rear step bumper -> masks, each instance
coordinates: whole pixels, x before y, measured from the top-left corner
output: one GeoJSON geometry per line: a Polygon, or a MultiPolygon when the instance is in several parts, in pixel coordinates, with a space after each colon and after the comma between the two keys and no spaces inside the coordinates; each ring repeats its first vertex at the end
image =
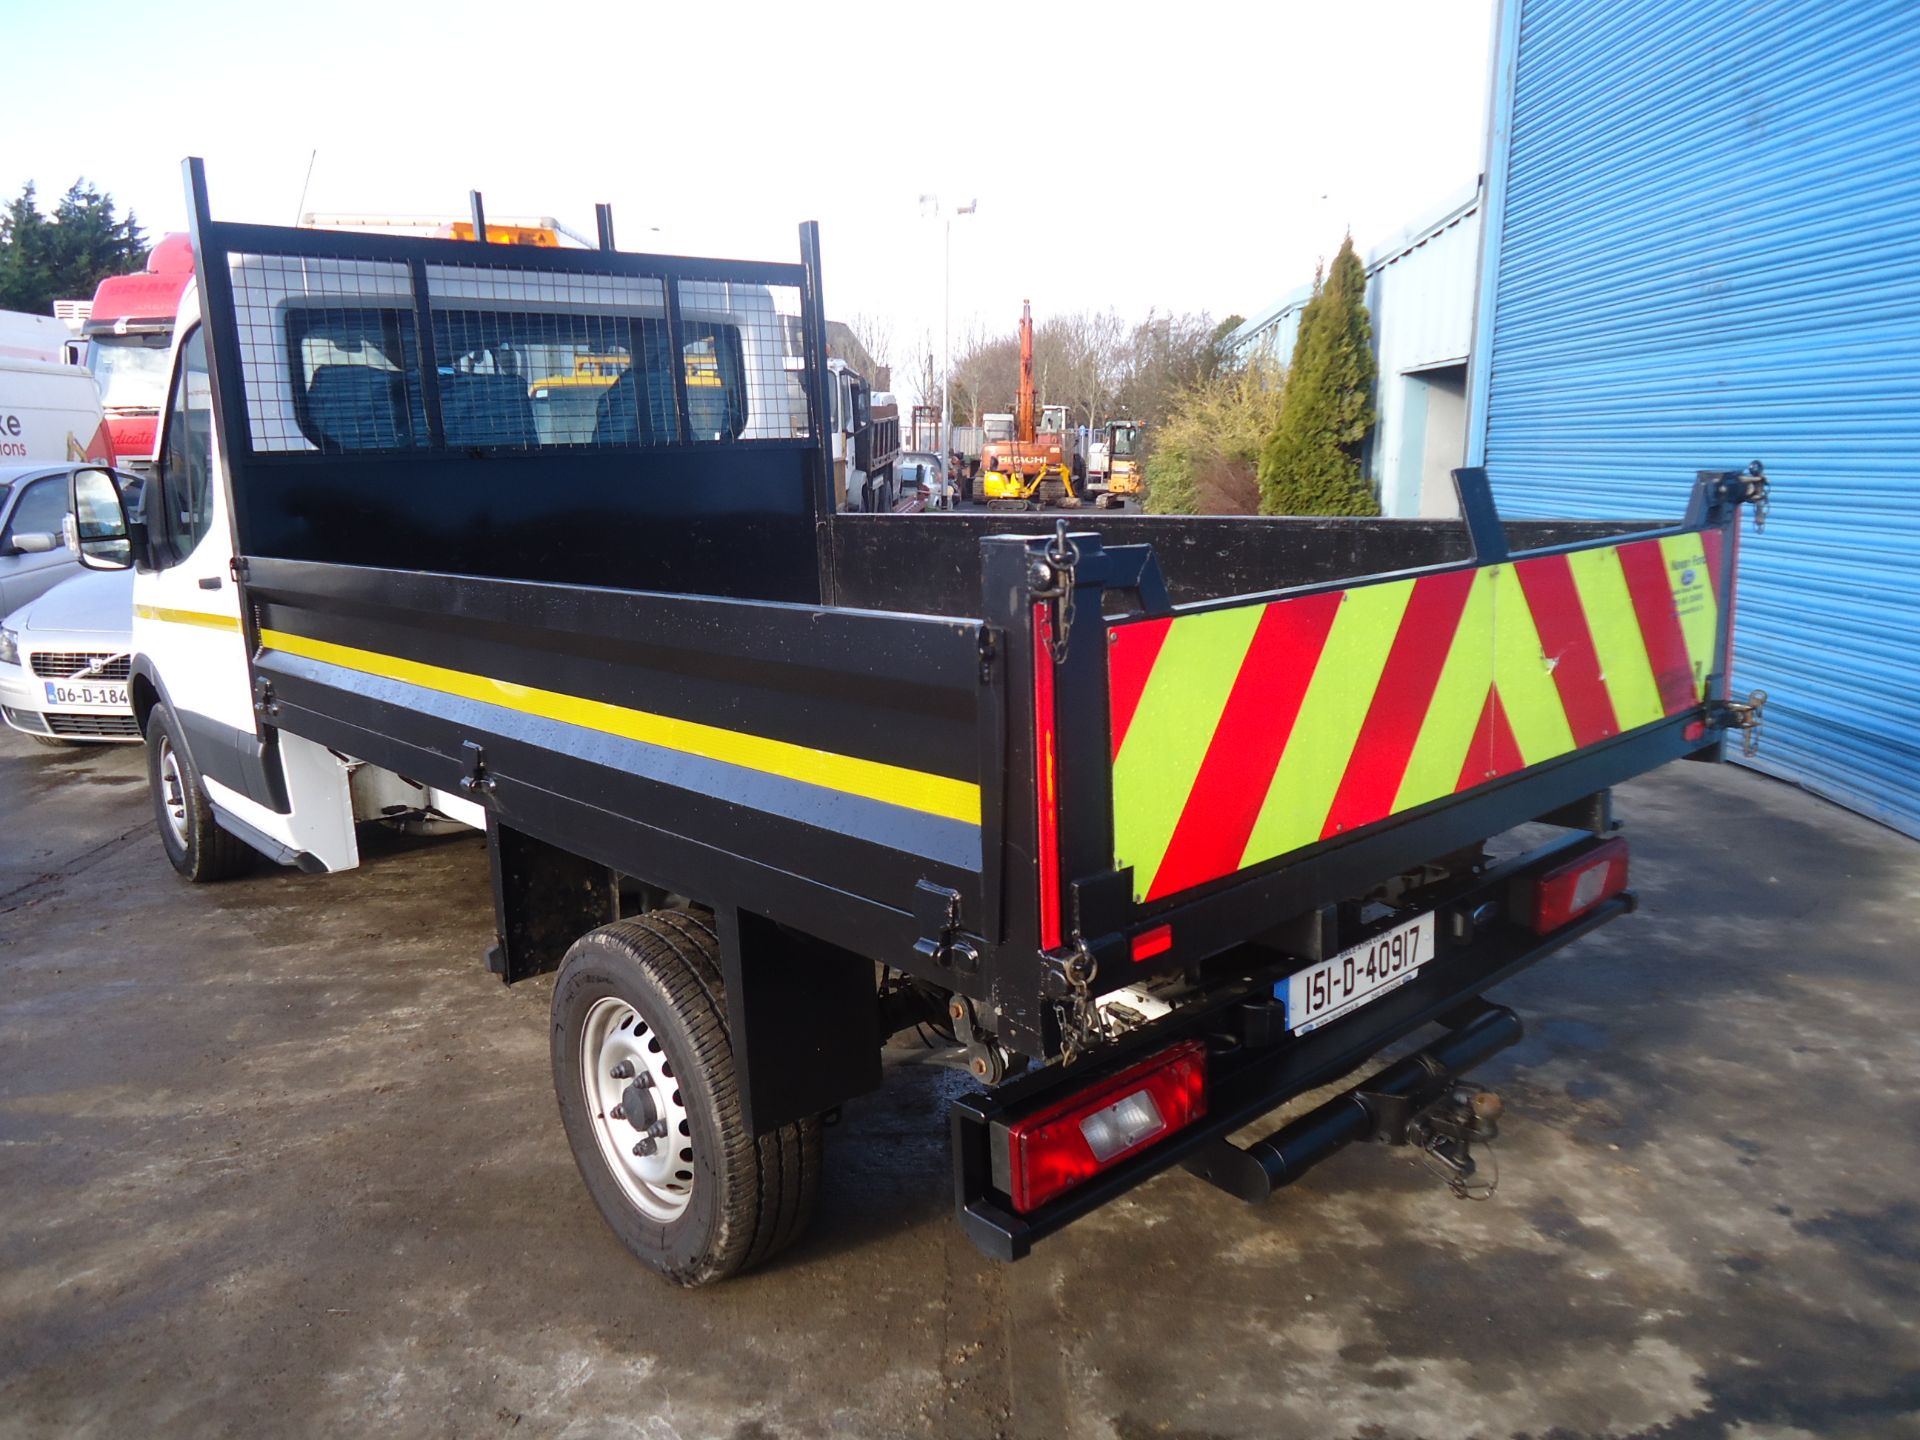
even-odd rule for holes
{"type": "MultiPolygon", "coordinates": [[[[1455,1075],[1520,1039],[1517,1015],[1479,1000],[1482,992],[1634,908],[1635,896],[1628,890],[1544,937],[1509,921],[1450,946],[1413,981],[1320,1030],[1267,1042],[1249,1023],[1238,1000],[1197,1007],[1174,1028],[1152,1027],[1115,1044],[1107,1054],[1064,1069],[1055,1065],[955,1102],[951,1113],[957,1218],[976,1246],[997,1259],[1020,1260],[1034,1244],[1170,1167],[1187,1165],[1248,1198],[1261,1198],[1353,1139],[1373,1132],[1362,1116],[1311,1115],[1260,1142],[1273,1152],[1223,1154],[1227,1137],[1298,1097],[1351,1075],[1381,1051],[1431,1023],[1449,1027],[1426,1051],[1430,1062],[1455,1075]],[[993,1181],[994,1132],[1161,1049],[1193,1036],[1207,1037],[1211,1051],[1206,1117],[1023,1215],[993,1181]]],[[[1504,894],[1510,882],[1542,873],[1593,841],[1551,846],[1494,871],[1441,910],[1472,909],[1479,895],[1504,894]]],[[[1412,1092],[1445,1091],[1428,1062],[1417,1063],[1428,1084],[1410,1069],[1391,1083],[1412,1085],[1412,1092]]],[[[1359,1087],[1378,1093],[1398,1067],[1390,1067],[1359,1087]]]]}
{"type": "Polygon", "coordinates": [[[1521,1018],[1507,1007],[1489,1006],[1421,1051],[1403,1059],[1244,1149],[1221,1138],[1184,1162],[1190,1172],[1250,1203],[1258,1203],[1351,1143],[1370,1138],[1441,1101],[1462,1074],[1523,1038],[1521,1018]]]}

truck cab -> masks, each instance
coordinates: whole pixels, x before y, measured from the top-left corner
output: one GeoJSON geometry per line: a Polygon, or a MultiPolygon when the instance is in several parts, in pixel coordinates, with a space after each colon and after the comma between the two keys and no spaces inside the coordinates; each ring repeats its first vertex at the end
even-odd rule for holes
{"type": "Polygon", "coordinates": [[[84,341],[83,362],[97,383],[115,453],[135,474],[144,471],[154,451],[158,416],[165,399],[177,309],[193,278],[193,252],[188,235],[168,234],[151,251],[144,271],[102,279],[80,332],[84,341]]]}
{"type": "Polygon", "coordinates": [[[836,493],[840,508],[856,512],[883,513],[890,512],[898,498],[896,473],[900,441],[897,401],[889,392],[874,392],[867,379],[841,359],[829,359],[829,420],[836,493]]]}

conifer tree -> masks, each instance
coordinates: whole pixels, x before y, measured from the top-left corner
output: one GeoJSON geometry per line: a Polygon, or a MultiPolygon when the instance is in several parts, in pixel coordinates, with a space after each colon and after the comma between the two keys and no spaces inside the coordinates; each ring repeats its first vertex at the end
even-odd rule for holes
{"type": "Polygon", "coordinates": [[[147,246],[140,226],[131,212],[120,218],[112,198],[84,179],[76,181],[56,204],[51,218],[40,213],[34,184],[27,183],[19,196],[0,209],[0,309],[50,315],[53,301],[59,298],[90,298],[102,278],[139,270],[146,260],[147,246]]]}
{"type": "Polygon", "coordinates": [[[1372,391],[1376,370],[1370,317],[1364,301],[1366,274],[1348,235],[1326,274],[1316,275],[1314,295],[1303,309],[1292,362],[1287,374],[1280,420],[1263,449],[1258,470],[1263,514],[1368,516],[1380,514],[1377,498],[1360,469],[1361,448],[1375,420],[1372,391]]]}

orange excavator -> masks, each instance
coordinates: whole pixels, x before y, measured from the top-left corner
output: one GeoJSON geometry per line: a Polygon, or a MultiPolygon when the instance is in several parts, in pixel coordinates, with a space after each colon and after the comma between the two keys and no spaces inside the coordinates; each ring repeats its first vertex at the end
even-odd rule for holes
{"type": "Polygon", "coordinates": [[[1047,406],[1036,419],[1031,303],[1024,300],[1020,329],[1020,383],[1011,436],[994,434],[991,416],[982,454],[983,493],[991,508],[1024,510],[1042,506],[1079,506],[1083,482],[1076,461],[1075,437],[1068,423],[1066,406],[1047,406]]]}

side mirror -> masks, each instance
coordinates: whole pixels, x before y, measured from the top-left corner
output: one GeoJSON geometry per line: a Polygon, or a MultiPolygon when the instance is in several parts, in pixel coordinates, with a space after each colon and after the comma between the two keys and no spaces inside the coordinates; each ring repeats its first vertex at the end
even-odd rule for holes
{"type": "Polygon", "coordinates": [[[49,532],[16,533],[11,539],[16,553],[33,554],[49,553],[62,545],[61,537],[49,532]]]}
{"type": "Polygon", "coordinates": [[[70,505],[66,522],[68,546],[86,568],[98,570],[122,570],[132,567],[132,549],[126,508],[116,476],[109,469],[83,468],[72,472],[69,483],[70,505]]]}

